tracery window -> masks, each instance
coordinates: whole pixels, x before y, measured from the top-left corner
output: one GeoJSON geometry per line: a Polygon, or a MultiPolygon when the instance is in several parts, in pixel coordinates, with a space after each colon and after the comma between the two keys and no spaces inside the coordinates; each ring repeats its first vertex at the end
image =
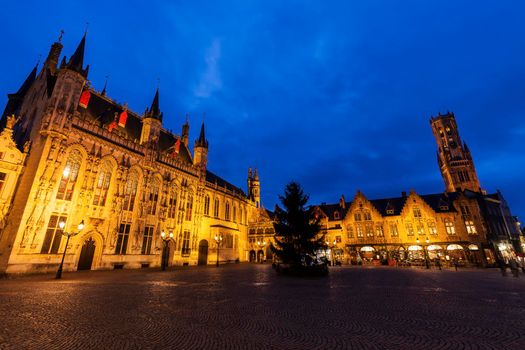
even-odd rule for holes
{"type": "Polygon", "coordinates": [[[209,215],[210,203],[210,199],[209,195],[206,195],[204,201],[204,215],[209,215]]]}
{"type": "Polygon", "coordinates": [[[133,211],[134,207],[134,204],[137,192],[138,184],[138,177],[137,173],[133,172],[134,173],[130,173],[130,175],[127,181],[125,186],[123,206],[123,210],[126,211],[133,211]]]}
{"type": "Polygon", "coordinates": [[[95,188],[94,194],[93,205],[104,206],[106,202],[107,197],[111,179],[112,171],[112,166],[109,161],[105,161],[99,171],[95,188]]]}
{"type": "Polygon", "coordinates": [[[186,206],[186,213],[185,218],[187,221],[191,221],[192,217],[193,201],[193,195],[192,193],[188,193],[187,201],[186,206]]]}
{"type": "Polygon", "coordinates": [[[159,197],[160,187],[160,181],[156,178],[155,178],[149,189],[148,197],[149,203],[147,214],[154,215],[156,214],[158,201],[159,197]]]}
{"type": "Polygon", "coordinates": [[[172,218],[171,219],[175,218],[176,214],[177,206],[177,193],[176,188],[172,188],[169,196],[168,205],[168,218],[172,218]]]}
{"type": "Polygon", "coordinates": [[[41,254],[57,254],[60,246],[63,230],[59,226],[59,222],[66,222],[67,216],[53,215],[50,218],[41,250],[41,254]]]}
{"type": "Polygon", "coordinates": [[[82,160],[82,156],[79,150],[73,150],[70,154],[65,166],[63,170],[56,198],[61,200],[65,200],[70,201],[72,197],[75,185],[77,181],[79,171],[82,160]]]}
{"type": "Polygon", "coordinates": [[[214,217],[217,218],[219,217],[219,200],[217,197],[214,201],[214,217]]]}

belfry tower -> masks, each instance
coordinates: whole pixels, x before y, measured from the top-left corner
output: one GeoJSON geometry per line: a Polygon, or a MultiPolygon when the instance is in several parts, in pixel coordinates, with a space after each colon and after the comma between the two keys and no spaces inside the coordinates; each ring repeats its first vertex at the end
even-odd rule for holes
{"type": "Polygon", "coordinates": [[[248,198],[255,202],[256,207],[259,208],[260,206],[260,184],[257,169],[253,169],[253,173],[251,168],[249,168],[248,173],[248,198]]]}
{"type": "Polygon", "coordinates": [[[480,185],[469,148],[460,138],[459,133],[454,114],[448,113],[444,115],[439,115],[430,119],[432,130],[438,146],[437,157],[438,163],[445,185],[447,192],[453,192],[466,189],[476,192],[481,191],[480,185]]]}

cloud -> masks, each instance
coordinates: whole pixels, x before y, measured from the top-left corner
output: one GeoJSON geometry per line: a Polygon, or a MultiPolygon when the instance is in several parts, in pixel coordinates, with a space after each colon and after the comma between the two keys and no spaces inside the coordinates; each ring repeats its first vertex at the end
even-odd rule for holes
{"type": "Polygon", "coordinates": [[[221,56],[221,41],[218,39],[214,39],[209,47],[207,48],[205,56],[205,68],[201,74],[200,79],[194,90],[194,95],[198,98],[208,98],[216,91],[221,89],[223,85],[220,72],[219,63],[221,56]]]}

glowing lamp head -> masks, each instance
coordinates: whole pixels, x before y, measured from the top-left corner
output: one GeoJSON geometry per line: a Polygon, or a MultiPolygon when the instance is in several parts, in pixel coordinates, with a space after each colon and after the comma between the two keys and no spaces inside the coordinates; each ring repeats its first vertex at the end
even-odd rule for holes
{"type": "Polygon", "coordinates": [[[84,226],[84,221],[82,220],[78,225],[77,227],[78,231],[79,231],[83,230],[84,226]]]}
{"type": "Polygon", "coordinates": [[[60,221],[59,223],[59,227],[62,231],[65,227],[65,223],[64,221],[60,221]]]}
{"type": "Polygon", "coordinates": [[[416,239],[416,243],[418,243],[419,245],[420,241],[418,236],[416,239]]]}
{"type": "Polygon", "coordinates": [[[426,243],[428,244],[430,242],[428,236],[426,239],[426,243]]]}
{"type": "Polygon", "coordinates": [[[170,238],[173,238],[174,234],[173,236],[173,232],[170,232],[169,235],[170,238]]]}
{"type": "Polygon", "coordinates": [[[165,238],[166,235],[164,231],[161,232],[161,237],[164,238],[165,238]]]}

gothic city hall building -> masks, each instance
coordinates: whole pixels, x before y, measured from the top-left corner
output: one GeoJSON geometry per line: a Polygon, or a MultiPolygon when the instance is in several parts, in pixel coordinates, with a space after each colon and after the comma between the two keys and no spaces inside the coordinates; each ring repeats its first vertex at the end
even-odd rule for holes
{"type": "Polygon", "coordinates": [[[183,125],[179,136],[164,129],[158,89],[154,92],[151,106],[139,115],[108,97],[105,88],[99,92],[92,88],[87,80],[89,66],[84,66],[85,35],[71,57],[60,60],[62,45],[60,41],[53,43],[41,70],[34,68],[16,93],[8,95],[8,102],[1,119],[0,156],[0,273],[56,270],[67,244],[64,265],[65,270],[131,268],[160,266],[162,258],[168,265],[190,265],[249,260],[251,250],[260,252],[255,242],[248,242],[248,223],[264,216],[260,201],[259,177],[256,170],[248,172],[248,194],[207,169],[208,143],[203,122],[191,153],[188,120],[183,125]]]}

